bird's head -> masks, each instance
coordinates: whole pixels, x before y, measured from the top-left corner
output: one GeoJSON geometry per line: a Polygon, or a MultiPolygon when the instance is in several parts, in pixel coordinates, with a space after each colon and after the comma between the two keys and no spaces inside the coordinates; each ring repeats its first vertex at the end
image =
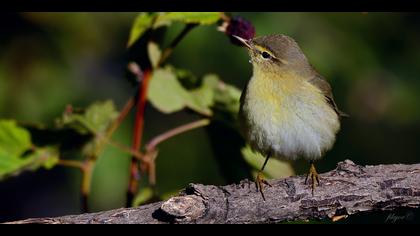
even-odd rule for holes
{"type": "Polygon", "coordinates": [[[250,61],[253,65],[253,67],[266,72],[273,72],[275,73],[280,71],[295,70],[305,70],[309,68],[309,64],[305,56],[296,42],[291,38],[287,36],[279,34],[275,34],[273,35],[263,36],[248,40],[235,36],[248,50],[251,59],[250,61]]]}

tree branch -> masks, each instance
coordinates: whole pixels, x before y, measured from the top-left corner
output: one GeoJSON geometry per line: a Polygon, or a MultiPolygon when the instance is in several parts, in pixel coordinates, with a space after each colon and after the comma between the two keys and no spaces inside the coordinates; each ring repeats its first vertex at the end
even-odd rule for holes
{"type": "Polygon", "coordinates": [[[245,179],[239,183],[226,186],[218,186],[195,184],[190,184],[179,196],[173,197],[167,201],[154,203],[134,208],[125,208],[95,213],[50,218],[30,219],[8,223],[18,224],[29,223],[59,224],[64,223],[97,223],[101,224],[118,223],[274,223],[297,220],[323,219],[327,218],[338,219],[344,216],[365,212],[380,211],[391,211],[402,207],[415,208],[420,207],[420,164],[407,165],[397,164],[392,165],[360,166],[349,160],[339,163],[336,169],[320,175],[321,185],[315,189],[314,196],[312,196],[310,186],[304,184],[304,176],[296,176],[275,180],[268,180],[272,187],[267,186],[265,190],[266,202],[262,199],[253,182],[245,179]]]}

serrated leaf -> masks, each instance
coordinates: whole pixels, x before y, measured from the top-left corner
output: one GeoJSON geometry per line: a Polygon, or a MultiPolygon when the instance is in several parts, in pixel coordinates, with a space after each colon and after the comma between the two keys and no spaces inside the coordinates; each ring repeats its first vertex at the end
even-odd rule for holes
{"type": "Polygon", "coordinates": [[[84,113],[64,113],[63,117],[57,121],[59,127],[64,126],[72,128],[76,130],[82,134],[97,134],[102,133],[106,130],[109,125],[118,115],[118,113],[113,102],[110,100],[107,101],[94,103],[87,108],[84,113]]]}
{"type": "Polygon", "coordinates": [[[47,169],[50,169],[54,167],[59,161],[59,153],[57,148],[47,147],[48,148],[44,148],[40,151],[41,153],[41,155],[49,157],[43,162],[42,166],[47,169]]]}
{"type": "Polygon", "coordinates": [[[36,148],[34,152],[29,154],[25,156],[16,156],[4,155],[0,154],[0,179],[10,176],[15,176],[25,171],[34,171],[42,167],[46,169],[50,169],[58,163],[59,159],[58,149],[54,147],[44,147],[40,148],[36,148]]]}
{"type": "Polygon", "coordinates": [[[157,13],[147,13],[143,12],[138,15],[135,20],[131,29],[127,46],[128,47],[132,46],[149,28],[155,29],[164,26],[168,26],[174,21],[186,23],[190,23],[203,24],[203,25],[216,23],[221,17],[221,12],[179,12],[157,13]]]}
{"type": "MultiPolygon", "coordinates": [[[[287,162],[278,160],[279,159],[270,158],[263,172],[268,178],[282,178],[291,176],[295,174],[293,169],[291,165],[287,162]]],[[[260,169],[264,163],[265,157],[259,153],[252,151],[252,149],[248,146],[242,148],[241,151],[244,158],[251,166],[257,170],[261,170],[260,169]]]]}
{"type": "Polygon", "coordinates": [[[0,120],[0,154],[12,156],[17,157],[21,156],[23,153],[31,147],[31,143],[30,134],[26,129],[22,128],[17,125],[16,121],[12,120],[0,120]]]}
{"type": "Polygon", "coordinates": [[[14,156],[6,155],[4,153],[0,153],[0,180],[6,177],[19,174],[24,167],[28,165],[31,161],[30,159],[26,159],[14,156]]]}
{"type": "Polygon", "coordinates": [[[34,152],[27,157],[25,158],[32,160],[28,165],[27,168],[33,170],[35,170],[41,167],[45,168],[46,169],[50,169],[52,168],[58,163],[59,159],[59,152],[57,147],[54,147],[50,146],[48,147],[42,147],[36,148],[34,152]]]}
{"type": "Polygon", "coordinates": [[[164,113],[170,113],[178,111],[182,109],[186,106],[186,102],[190,97],[186,89],[182,87],[182,86],[172,71],[168,69],[157,69],[153,74],[151,79],[149,83],[148,98],[149,100],[155,108],[164,113]]]}
{"type": "Polygon", "coordinates": [[[97,102],[93,104],[88,107],[84,116],[86,122],[85,122],[89,127],[97,133],[101,133],[104,132],[112,121],[117,118],[118,114],[119,114],[114,104],[111,100],[106,100],[108,101],[101,102],[97,102]]]}
{"type": "MultiPolygon", "coordinates": [[[[212,74],[206,75],[198,88],[187,90],[181,83],[176,76],[178,70],[174,69],[171,67],[156,70],[153,75],[149,85],[148,98],[152,105],[165,114],[175,112],[187,107],[200,114],[207,116],[212,116],[213,114],[212,108],[216,103],[218,108],[226,110],[230,113],[235,114],[239,111],[239,106],[240,90],[230,85],[223,83],[216,75],[212,74]]],[[[187,74],[184,70],[183,74],[187,74]]]]}
{"type": "Polygon", "coordinates": [[[221,12],[168,12],[170,13],[161,14],[157,17],[156,22],[155,24],[159,24],[160,25],[164,24],[166,25],[170,24],[170,22],[176,21],[186,23],[207,24],[211,24],[215,23],[219,20],[221,16],[221,12]]]}
{"type": "Polygon", "coordinates": [[[161,51],[157,43],[151,41],[151,42],[148,43],[148,52],[149,58],[153,68],[157,68],[156,67],[161,57],[161,51]]]}
{"type": "Polygon", "coordinates": [[[4,178],[11,175],[16,175],[26,170],[35,170],[41,167],[50,168],[54,166],[58,161],[59,156],[57,148],[51,147],[45,147],[39,148],[32,145],[29,131],[17,125],[15,121],[9,120],[0,120],[0,179],[4,178]]]}
{"type": "Polygon", "coordinates": [[[152,27],[153,19],[156,15],[156,13],[147,13],[143,12],[138,15],[134,21],[133,25],[131,29],[127,46],[128,47],[132,46],[150,27],[152,27]]]}

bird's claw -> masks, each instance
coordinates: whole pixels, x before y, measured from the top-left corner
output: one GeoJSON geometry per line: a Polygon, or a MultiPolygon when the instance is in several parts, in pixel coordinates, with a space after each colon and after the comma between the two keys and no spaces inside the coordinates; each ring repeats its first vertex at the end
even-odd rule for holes
{"type": "Polygon", "coordinates": [[[320,185],[319,178],[319,176],[313,163],[311,163],[311,166],[309,172],[306,177],[305,182],[306,185],[307,183],[307,181],[310,176],[311,181],[311,185],[312,195],[314,195],[314,191],[317,183],[318,187],[320,185]]]}
{"type": "Polygon", "coordinates": [[[265,198],[264,194],[263,189],[264,184],[269,186],[272,187],[272,185],[268,183],[269,182],[265,180],[261,171],[259,172],[258,173],[256,179],[256,186],[257,190],[261,193],[263,199],[265,202],[265,198]]]}

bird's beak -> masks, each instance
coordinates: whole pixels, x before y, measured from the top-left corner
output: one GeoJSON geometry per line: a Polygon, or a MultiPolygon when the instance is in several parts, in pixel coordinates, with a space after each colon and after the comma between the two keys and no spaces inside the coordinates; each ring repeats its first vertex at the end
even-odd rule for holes
{"type": "Polygon", "coordinates": [[[249,49],[253,50],[251,49],[253,49],[252,44],[250,41],[251,40],[247,40],[238,36],[234,35],[231,35],[234,37],[238,40],[245,46],[249,49]]]}

